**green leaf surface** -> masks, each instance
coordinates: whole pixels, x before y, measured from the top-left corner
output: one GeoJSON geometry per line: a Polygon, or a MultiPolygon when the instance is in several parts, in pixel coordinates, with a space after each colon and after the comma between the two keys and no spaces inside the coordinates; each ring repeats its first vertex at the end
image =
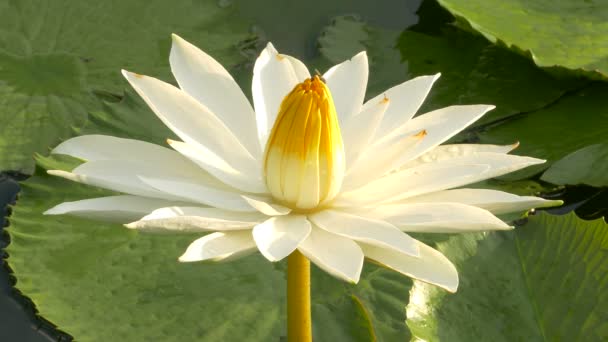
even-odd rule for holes
{"type": "Polygon", "coordinates": [[[546,159],[547,163],[530,167],[509,176],[508,179],[519,179],[526,178],[547,168],[554,162],[570,153],[588,145],[604,142],[608,133],[608,103],[608,84],[597,82],[567,96],[552,105],[534,112],[518,116],[508,121],[479,133],[480,140],[485,143],[509,144],[516,138],[521,144],[513,153],[546,159]]]}
{"type": "MultiPolygon", "coordinates": [[[[536,67],[533,63],[525,58],[500,47],[490,44],[482,38],[450,27],[442,27],[440,35],[433,35],[407,30],[398,35],[396,31],[384,30],[351,16],[337,17],[323,32],[319,40],[321,55],[331,63],[337,63],[351,57],[363,49],[367,50],[370,62],[370,72],[368,90],[368,97],[374,96],[392,86],[417,76],[435,74],[441,71],[442,76],[436,83],[419,113],[452,105],[465,104],[493,104],[498,107],[475,123],[472,127],[493,122],[521,113],[539,109],[556,100],[569,91],[581,86],[585,82],[575,79],[557,79],[536,67]]],[[[518,139],[515,135],[510,144],[518,139]]]]}
{"type": "Polygon", "coordinates": [[[394,48],[399,35],[399,31],[373,26],[354,16],[340,16],[333,19],[331,24],[324,28],[318,40],[320,54],[326,60],[322,60],[317,63],[324,66],[331,66],[349,59],[361,51],[367,51],[370,69],[366,97],[371,98],[393,86],[408,79],[407,70],[401,60],[400,52],[394,48]]]}
{"type": "Polygon", "coordinates": [[[541,179],[547,182],[560,185],[570,185],[585,184],[597,187],[608,187],[608,143],[602,143],[588,146],[578,150],[566,156],[555,163],[542,175],[541,179]]]}
{"type": "Polygon", "coordinates": [[[160,0],[147,1],[144,5],[137,0],[84,1],[68,2],[48,0],[44,1],[26,0],[0,0],[0,123],[0,171],[12,170],[32,174],[34,165],[33,152],[46,152],[47,148],[72,135],[73,129],[85,125],[88,112],[100,110],[102,105],[95,94],[104,93],[120,94],[125,85],[119,69],[124,68],[169,80],[168,56],[171,32],[177,33],[208,52],[229,68],[245,61],[238,49],[238,43],[248,37],[246,22],[237,18],[232,7],[220,8],[215,1],[179,1],[171,3],[160,0]]]}
{"type": "MultiPolygon", "coordinates": [[[[71,169],[74,159],[38,156],[39,168],[35,176],[23,183],[19,201],[13,210],[10,227],[11,243],[7,249],[9,264],[17,280],[16,287],[33,301],[42,316],[81,341],[127,340],[132,341],[177,341],[198,340],[221,341],[277,341],[285,336],[285,262],[271,263],[258,254],[228,263],[178,263],[177,258],[198,235],[154,235],[137,233],[121,226],[66,216],[44,216],[41,212],[61,202],[109,195],[109,192],[46,175],[45,168],[71,169]]],[[[313,267],[313,332],[315,340],[368,341],[375,338],[379,341],[406,340],[410,335],[405,323],[405,311],[411,279],[392,271],[367,263],[359,285],[346,284],[313,267]]],[[[161,144],[170,133],[140,100],[127,92],[122,101],[105,103],[102,111],[92,113],[92,120],[79,132],[83,134],[110,134],[127,138],[133,129],[133,136],[161,144]]]]}
{"type": "MultiPolygon", "coordinates": [[[[412,31],[404,31],[400,38],[398,44],[403,60],[407,63],[410,77],[432,74],[441,72],[442,76],[436,83],[420,111],[424,112],[452,105],[467,104],[494,104],[496,108],[474,123],[473,127],[498,121],[514,115],[539,109],[556,100],[570,90],[581,86],[581,81],[575,79],[559,80],[537,68],[528,60],[503,48],[490,44],[481,38],[451,27],[443,27],[440,35],[433,35],[412,31]]],[[[508,143],[512,143],[518,139],[515,134],[508,143]]]]}
{"type": "Polygon", "coordinates": [[[410,302],[407,308],[409,326],[415,338],[431,341],[605,341],[608,337],[608,233],[608,226],[603,220],[583,221],[573,213],[563,216],[556,216],[542,213],[530,217],[527,223],[511,232],[459,235],[438,244],[438,248],[456,264],[460,275],[460,288],[456,294],[446,294],[431,286],[416,282],[412,290],[410,302]]]}
{"type": "Polygon", "coordinates": [[[500,42],[514,49],[529,54],[534,62],[541,67],[562,66],[569,69],[580,70],[595,77],[608,77],[608,9],[608,3],[604,1],[562,1],[538,0],[514,1],[488,0],[438,0],[440,4],[446,8],[473,29],[479,32],[492,42],[500,42]]]}

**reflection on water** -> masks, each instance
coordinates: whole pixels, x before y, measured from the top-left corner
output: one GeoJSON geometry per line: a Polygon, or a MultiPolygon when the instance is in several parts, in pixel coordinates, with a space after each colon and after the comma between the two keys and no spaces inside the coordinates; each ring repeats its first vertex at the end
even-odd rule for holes
{"type": "MultiPolygon", "coordinates": [[[[279,51],[310,61],[318,54],[317,47],[317,40],[319,32],[330,23],[332,18],[344,15],[354,15],[369,24],[381,28],[402,31],[418,22],[418,17],[415,13],[420,5],[421,0],[404,1],[400,0],[383,0],[380,6],[377,2],[365,0],[335,0],[331,1],[323,0],[313,0],[305,1],[289,0],[285,1],[265,0],[254,1],[242,0],[234,0],[233,2],[242,16],[255,24],[257,31],[263,33],[263,39],[271,41],[279,51]]],[[[220,0],[221,4],[225,6],[229,1],[220,0]]]]}

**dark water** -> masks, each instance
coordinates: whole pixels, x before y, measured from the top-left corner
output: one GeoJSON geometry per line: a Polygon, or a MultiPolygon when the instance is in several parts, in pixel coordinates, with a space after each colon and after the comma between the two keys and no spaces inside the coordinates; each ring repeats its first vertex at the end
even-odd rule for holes
{"type": "MultiPolygon", "coordinates": [[[[35,316],[33,307],[29,301],[15,291],[12,287],[14,281],[9,274],[6,263],[3,262],[0,272],[0,341],[50,341],[58,339],[51,336],[54,334],[53,328],[41,320],[37,319],[35,316]]],[[[9,241],[8,233],[4,232],[4,227],[9,223],[6,217],[10,214],[10,210],[6,205],[14,203],[19,189],[17,181],[24,178],[23,176],[12,177],[4,174],[0,176],[0,208],[2,208],[2,219],[3,223],[0,229],[0,250],[4,250],[9,241]]],[[[3,260],[6,255],[3,255],[3,260]]]]}

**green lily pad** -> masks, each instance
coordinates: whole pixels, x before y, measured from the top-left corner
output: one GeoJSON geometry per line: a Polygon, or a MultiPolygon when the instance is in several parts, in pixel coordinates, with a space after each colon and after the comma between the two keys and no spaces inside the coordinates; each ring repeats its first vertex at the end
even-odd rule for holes
{"type": "MultiPolygon", "coordinates": [[[[382,29],[351,16],[343,16],[335,19],[323,32],[319,39],[321,55],[331,63],[336,63],[349,58],[365,48],[369,54],[370,66],[368,96],[374,96],[390,87],[413,77],[441,72],[442,76],[436,83],[420,111],[421,113],[452,105],[486,103],[498,106],[472,126],[473,127],[498,121],[517,114],[540,109],[556,100],[569,91],[580,86],[586,82],[574,79],[558,79],[539,69],[527,59],[503,48],[492,45],[482,38],[452,27],[440,26],[440,35],[432,35],[410,30],[404,31],[400,34],[396,31],[382,29]]],[[[513,136],[510,143],[517,141],[517,136],[513,136]]]]}
{"type": "Polygon", "coordinates": [[[407,322],[415,338],[430,341],[603,341],[608,338],[608,282],[608,226],[603,220],[583,221],[573,213],[563,216],[544,214],[530,216],[528,223],[510,232],[454,236],[449,241],[438,243],[439,249],[455,262],[459,270],[461,284],[458,292],[452,296],[422,283],[416,283],[412,289],[407,322]]]}
{"type": "Polygon", "coordinates": [[[542,175],[541,179],[547,182],[560,185],[567,185],[585,184],[597,187],[608,187],[608,143],[589,145],[570,154],[556,162],[542,175]]]}
{"type": "Polygon", "coordinates": [[[407,69],[401,60],[401,55],[395,47],[400,31],[382,28],[371,25],[355,16],[340,16],[333,19],[331,24],[324,28],[318,40],[321,56],[328,61],[324,65],[330,66],[351,58],[360,51],[366,50],[368,55],[370,69],[366,97],[371,98],[393,86],[408,79],[407,69]]]}
{"type": "Polygon", "coordinates": [[[608,119],[608,84],[598,82],[590,85],[561,99],[552,105],[534,112],[523,114],[499,125],[480,132],[478,135],[482,142],[487,143],[507,144],[513,142],[513,138],[519,140],[521,144],[513,153],[547,159],[547,163],[533,166],[512,174],[504,178],[511,179],[521,179],[526,178],[547,168],[554,162],[570,153],[588,145],[604,142],[608,133],[608,125],[604,124],[608,119]]]}
{"type": "Polygon", "coordinates": [[[578,70],[595,77],[608,78],[608,9],[608,4],[602,1],[560,2],[545,0],[511,1],[489,0],[439,0],[439,3],[473,29],[479,32],[492,42],[499,42],[516,50],[527,53],[538,66],[545,67],[562,66],[569,69],[578,70]]]}
{"type": "MultiPolygon", "coordinates": [[[[471,127],[498,122],[514,115],[542,108],[556,100],[572,89],[580,87],[582,82],[575,79],[557,79],[538,68],[530,61],[501,47],[492,45],[481,38],[455,28],[446,26],[442,28],[441,35],[430,35],[413,31],[405,31],[401,36],[398,44],[403,60],[407,62],[410,77],[437,73],[441,72],[442,76],[433,88],[421,110],[423,112],[452,105],[467,104],[494,104],[496,108],[474,123],[471,127]]],[[[510,144],[518,139],[515,134],[511,139],[510,144]]]]}
{"type": "Polygon", "coordinates": [[[233,7],[220,8],[215,1],[183,1],[172,3],[160,0],[147,1],[144,6],[141,1],[131,0],[92,1],[88,0],[69,3],[54,1],[2,1],[0,3],[0,123],[0,171],[10,170],[30,174],[34,171],[33,152],[45,153],[47,148],[72,135],[73,129],[84,125],[89,112],[101,109],[101,103],[95,95],[100,92],[119,94],[126,85],[120,74],[121,67],[169,80],[168,56],[171,32],[176,32],[207,51],[230,68],[246,60],[239,52],[238,43],[249,36],[247,24],[236,17],[233,7]]]}

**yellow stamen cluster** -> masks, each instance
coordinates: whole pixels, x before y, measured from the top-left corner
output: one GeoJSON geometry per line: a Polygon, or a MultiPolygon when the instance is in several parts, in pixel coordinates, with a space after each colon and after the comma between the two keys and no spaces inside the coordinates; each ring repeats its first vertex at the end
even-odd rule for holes
{"type": "Polygon", "coordinates": [[[340,189],[344,174],[344,150],[336,111],[329,89],[317,75],[297,85],[283,100],[266,147],[264,169],[268,188],[275,199],[291,208],[309,210],[329,201],[337,195],[340,189]]]}

